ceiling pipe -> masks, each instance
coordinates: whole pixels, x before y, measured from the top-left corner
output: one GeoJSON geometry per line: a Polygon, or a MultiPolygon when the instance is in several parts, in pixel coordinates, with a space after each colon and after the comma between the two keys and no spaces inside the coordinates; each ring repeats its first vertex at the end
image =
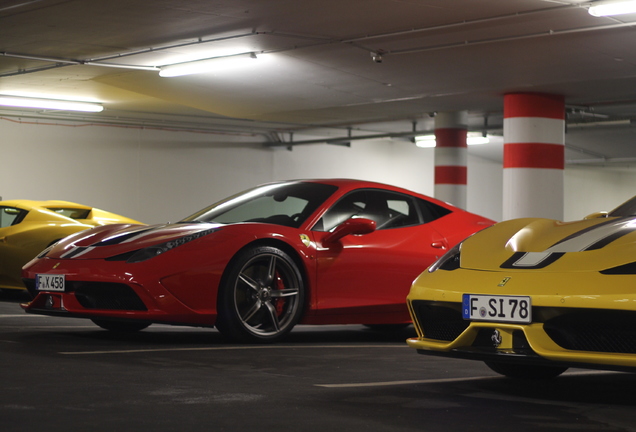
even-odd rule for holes
{"type": "Polygon", "coordinates": [[[424,130],[418,131],[393,133],[373,134],[354,136],[341,137],[294,141],[282,142],[274,142],[270,141],[263,144],[264,147],[285,147],[316,144],[330,144],[343,145],[343,143],[354,141],[387,138],[409,138],[418,135],[430,134],[434,132],[430,130],[424,130]]]}
{"type": "Polygon", "coordinates": [[[387,50],[382,53],[385,55],[412,54],[414,53],[463,47],[467,47],[479,45],[483,45],[495,43],[529,39],[543,37],[564,35],[587,32],[605,30],[636,26],[636,22],[620,23],[561,30],[552,30],[515,36],[506,36],[502,37],[470,41],[468,40],[460,42],[446,44],[418,47],[399,50],[387,50]]]}
{"type": "Polygon", "coordinates": [[[358,42],[382,38],[387,38],[431,31],[444,30],[456,27],[461,27],[476,24],[480,24],[520,17],[565,9],[578,8],[582,6],[569,4],[555,7],[544,8],[500,15],[492,17],[480,18],[466,20],[445,24],[426,27],[415,28],[407,30],[390,32],[373,35],[367,35],[360,37],[342,40],[343,43],[349,43],[358,42]]]}
{"type": "Polygon", "coordinates": [[[50,57],[46,57],[24,54],[4,52],[0,52],[0,56],[25,59],[29,60],[42,61],[48,62],[61,63],[73,65],[78,65],[83,63],[78,60],[66,59],[62,58],[50,57]]]}
{"type": "Polygon", "coordinates": [[[607,156],[601,153],[596,152],[585,149],[571,144],[565,143],[565,148],[569,150],[577,152],[591,157],[597,159],[601,159],[606,160],[607,156]]]}
{"type": "Polygon", "coordinates": [[[636,157],[628,157],[626,158],[599,158],[583,159],[579,159],[565,160],[566,164],[571,165],[576,165],[599,164],[608,164],[631,163],[636,163],[636,157]]]}
{"type": "Polygon", "coordinates": [[[596,127],[612,127],[629,126],[632,124],[632,120],[628,119],[621,120],[597,120],[586,122],[577,122],[567,123],[567,129],[589,128],[596,127]]]}
{"type": "MultiPolygon", "coordinates": [[[[413,121],[413,131],[370,134],[352,136],[352,129],[348,128],[348,135],[331,138],[327,138],[304,140],[294,141],[292,135],[289,141],[269,141],[262,144],[266,147],[288,147],[301,145],[324,144],[346,145],[353,141],[377,139],[390,138],[402,138],[411,139],[419,135],[427,135],[434,134],[434,130],[417,130],[417,122],[413,121]]],[[[575,122],[567,124],[567,128],[607,127],[614,127],[627,126],[631,124],[631,120],[611,120],[599,120],[591,122],[575,122]]],[[[493,131],[499,131],[503,130],[503,125],[493,125],[489,124],[487,116],[484,116],[484,123],[482,127],[471,128],[469,132],[480,132],[483,134],[493,131]]],[[[571,146],[569,148],[582,152],[582,150],[571,146]]],[[[595,154],[594,156],[600,156],[595,154]]]]}
{"type": "Polygon", "coordinates": [[[28,0],[21,3],[16,4],[7,6],[0,7],[0,12],[2,12],[30,5],[44,1],[45,0],[28,0]]]}
{"type": "MultiPolygon", "coordinates": [[[[57,67],[69,65],[85,65],[144,70],[155,70],[155,68],[144,65],[127,65],[111,63],[107,63],[108,60],[202,44],[261,35],[304,39],[314,41],[315,43],[274,50],[256,51],[257,54],[264,54],[280,52],[288,52],[301,49],[332,44],[348,44],[367,50],[368,48],[357,46],[358,42],[375,39],[395,37],[400,35],[444,29],[454,27],[522,17],[528,15],[578,7],[584,7],[581,5],[564,5],[551,8],[546,8],[472,20],[468,20],[436,26],[425,27],[346,39],[341,40],[329,38],[289,33],[281,33],[272,31],[262,32],[252,32],[206,39],[200,38],[194,41],[149,48],[95,58],[80,60],[41,57],[24,54],[0,53],[2,55],[58,63],[57,67]]],[[[413,53],[467,46],[510,41],[540,37],[635,26],[636,23],[616,23],[606,25],[560,30],[549,30],[544,32],[515,36],[509,36],[441,45],[420,47],[390,51],[383,51],[383,55],[409,54],[413,53]]],[[[0,77],[41,70],[25,70],[0,75],[0,77]]]]}

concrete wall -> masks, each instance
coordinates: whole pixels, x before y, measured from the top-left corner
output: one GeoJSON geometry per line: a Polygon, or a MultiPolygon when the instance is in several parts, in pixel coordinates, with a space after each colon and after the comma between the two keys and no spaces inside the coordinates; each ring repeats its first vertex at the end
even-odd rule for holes
{"type": "Polygon", "coordinates": [[[630,168],[574,166],[567,166],[565,172],[565,179],[564,186],[565,190],[564,215],[564,220],[578,220],[591,213],[599,211],[610,211],[626,200],[636,195],[636,169],[630,168]]]}
{"type": "MultiPolygon", "coordinates": [[[[354,141],[350,147],[321,144],[295,147],[292,151],[281,148],[264,148],[255,142],[257,137],[214,134],[43,121],[39,122],[0,118],[0,196],[4,199],[61,199],[87,204],[150,223],[176,221],[219,199],[257,184],[283,179],[340,177],[366,179],[398,185],[431,196],[434,188],[434,149],[419,149],[409,142],[384,140],[354,141]]],[[[636,171],[616,171],[588,168],[567,168],[565,174],[565,220],[577,219],[592,211],[610,209],[636,193],[636,171]]],[[[502,164],[474,156],[468,156],[468,210],[501,221],[502,207],[502,164]]]]}

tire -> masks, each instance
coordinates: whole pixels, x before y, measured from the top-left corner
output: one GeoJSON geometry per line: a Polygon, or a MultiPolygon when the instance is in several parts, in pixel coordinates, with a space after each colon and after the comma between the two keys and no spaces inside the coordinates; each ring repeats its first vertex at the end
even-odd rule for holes
{"type": "Polygon", "coordinates": [[[509,378],[522,379],[551,379],[557,377],[568,369],[567,367],[549,366],[531,365],[486,361],[485,364],[494,371],[509,378]]]}
{"type": "Polygon", "coordinates": [[[140,321],[141,322],[131,321],[124,321],[101,319],[91,319],[92,322],[98,326],[104,329],[115,332],[130,333],[139,331],[144,329],[148,327],[151,323],[140,321]]]}
{"type": "Polygon", "coordinates": [[[216,326],[223,336],[233,341],[252,343],[269,343],[278,341],[291,331],[301,316],[305,299],[305,289],[301,273],[292,258],[280,249],[268,246],[261,246],[246,249],[238,253],[227,268],[219,288],[217,309],[218,313],[216,326]]]}

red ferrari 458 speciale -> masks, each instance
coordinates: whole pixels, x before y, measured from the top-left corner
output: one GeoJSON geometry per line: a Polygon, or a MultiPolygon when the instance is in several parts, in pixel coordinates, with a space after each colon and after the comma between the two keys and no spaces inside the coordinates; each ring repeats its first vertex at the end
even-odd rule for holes
{"type": "Polygon", "coordinates": [[[215,327],[228,339],[247,342],[271,342],[281,339],[297,324],[354,324],[379,325],[408,324],[410,319],[405,300],[413,280],[430,264],[455,244],[494,222],[432,198],[383,184],[352,180],[298,180],[262,185],[214,204],[177,223],[153,226],[128,224],[102,226],[69,236],[41,253],[24,267],[22,277],[33,299],[22,306],[29,313],[88,318],[103,328],[116,331],[139,331],[152,323],[215,327]]]}

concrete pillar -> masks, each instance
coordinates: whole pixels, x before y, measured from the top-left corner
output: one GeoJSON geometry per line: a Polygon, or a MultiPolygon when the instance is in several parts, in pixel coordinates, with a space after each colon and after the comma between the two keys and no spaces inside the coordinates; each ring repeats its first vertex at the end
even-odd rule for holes
{"type": "Polygon", "coordinates": [[[564,158],[565,109],[564,96],[533,93],[516,93],[504,95],[504,106],[503,219],[527,217],[542,217],[563,220],[564,158]]]}
{"type": "Polygon", "coordinates": [[[435,136],[436,140],[435,155],[435,186],[434,193],[436,198],[464,209],[466,208],[467,170],[467,120],[468,116],[466,111],[459,112],[446,112],[438,113],[435,118],[435,136]]]}

